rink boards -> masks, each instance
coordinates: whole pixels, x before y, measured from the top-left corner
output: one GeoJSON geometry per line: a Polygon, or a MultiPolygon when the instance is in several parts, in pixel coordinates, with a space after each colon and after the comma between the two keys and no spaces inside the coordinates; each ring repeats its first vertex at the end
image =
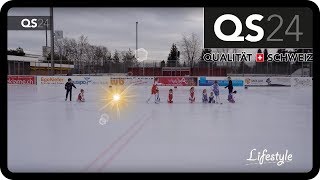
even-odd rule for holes
{"type": "MultiPolygon", "coordinates": [[[[229,83],[227,77],[189,77],[167,76],[151,77],[153,76],[40,76],[8,75],[7,80],[7,84],[25,84],[43,86],[62,86],[71,78],[75,85],[80,86],[104,85],[111,86],[150,86],[154,83],[154,79],[157,78],[160,86],[211,86],[215,80],[221,86],[225,86],[229,83]]],[[[312,77],[232,77],[233,86],[238,87],[252,86],[257,87],[312,87],[312,77]]]]}

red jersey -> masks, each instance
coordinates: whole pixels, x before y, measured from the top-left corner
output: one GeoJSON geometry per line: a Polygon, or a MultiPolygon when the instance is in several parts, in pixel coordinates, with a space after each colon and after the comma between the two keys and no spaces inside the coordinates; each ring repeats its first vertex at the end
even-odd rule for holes
{"type": "Polygon", "coordinates": [[[157,86],[154,84],[153,83],[151,90],[151,94],[156,94],[157,86]]]}
{"type": "Polygon", "coordinates": [[[193,99],[194,95],[194,90],[190,90],[190,97],[192,97],[193,99]]]}
{"type": "Polygon", "coordinates": [[[156,94],[156,90],[158,89],[157,84],[158,83],[154,83],[152,86],[151,90],[151,94],[156,94]]]}
{"type": "Polygon", "coordinates": [[[190,90],[190,95],[189,100],[191,103],[195,102],[194,90],[190,90]]]}
{"type": "Polygon", "coordinates": [[[171,102],[172,102],[173,97],[173,93],[169,93],[168,97],[168,101],[171,102]]]}
{"type": "Polygon", "coordinates": [[[78,97],[78,101],[83,101],[84,97],[83,93],[79,93],[78,97]]]}

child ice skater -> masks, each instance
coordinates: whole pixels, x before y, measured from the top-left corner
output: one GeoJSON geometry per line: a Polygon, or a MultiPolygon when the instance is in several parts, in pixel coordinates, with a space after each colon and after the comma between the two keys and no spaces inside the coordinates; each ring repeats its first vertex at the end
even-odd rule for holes
{"type": "Polygon", "coordinates": [[[190,93],[189,102],[191,103],[195,102],[195,98],[194,91],[195,93],[194,87],[191,87],[190,89],[190,93]]]}
{"type": "MultiPolygon", "coordinates": [[[[151,89],[151,94],[147,100],[146,102],[149,103],[150,99],[154,96],[156,95],[156,91],[159,90],[158,87],[158,85],[161,83],[158,83],[158,79],[156,77],[155,79],[151,89]]],[[[156,100],[156,97],[155,98],[156,100]]]]}
{"type": "Polygon", "coordinates": [[[206,89],[204,89],[202,95],[202,101],[203,103],[207,103],[208,102],[208,98],[206,89]]]}
{"type": "Polygon", "coordinates": [[[157,88],[155,96],[155,103],[158,104],[160,103],[159,90],[157,88]]]}
{"type": "Polygon", "coordinates": [[[66,96],[65,101],[67,101],[68,95],[70,92],[70,101],[72,101],[72,87],[76,88],[71,79],[72,78],[68,78],[68,82],[65,84],[66,96]]]}
{"type": "Polygon", "coordinates": [[[84,96],[84,91],[85,90],[81,89],[79,94],[78,97],[77,101],[80,102],[84,102],[85,101],[84,96]]]}
{"type": "Polygon", "coordinates": [[[234,94],[238,93],[236,92],[238,91],[234,91],[230,93],[229,93],[228,97],[228,101],[231,103],[235,103],[235,101],[233,95],[234,94]]]}
{"type": "Polygon", "coordinates": [[[210,92],[209,101],[209,103],[215,103],[213,92],[214,91],[210,92]]]}
{"type": "Polygon", "coordinates": [[[215,99],[215,102],[212,103],[221,103],[219,95],[219,86],[217,80],[215,80],[213,85],[212,86],[212,92],[214,93],[216,101],[215,99]]]}
{"type": "Polygon", "coordinates": [[[173,91],[171,88],[169,91],[168,98],[167,102],[169,103],[173,103],[173,91]]]}

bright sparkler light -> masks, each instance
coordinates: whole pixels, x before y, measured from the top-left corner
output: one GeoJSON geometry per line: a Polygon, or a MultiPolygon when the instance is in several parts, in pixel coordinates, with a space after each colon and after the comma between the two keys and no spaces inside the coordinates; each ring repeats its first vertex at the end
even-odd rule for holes
{"type": "Polygon", "coordinates": [[[131,85],[130,85],[126,87],[120,86],[114,86],[110,88],[103,88],[105,91],[101,100],[103,101],[104,105],[100,110],[102,110],[106,108],[110,109],[112,111],[117,113],[118,119],[120,116],[120,109],[124,107],[124,106],[128,106],[132,99],[132,98],[136,96],[132,94],[133,92],[132,88],[131,90],[131,85]]]}
{"type": "Polygon", "coordinates": [[[119,101],[120,99],[120,98],[119,94],[114,94],[113,97],[113,101],[119,101]]]}

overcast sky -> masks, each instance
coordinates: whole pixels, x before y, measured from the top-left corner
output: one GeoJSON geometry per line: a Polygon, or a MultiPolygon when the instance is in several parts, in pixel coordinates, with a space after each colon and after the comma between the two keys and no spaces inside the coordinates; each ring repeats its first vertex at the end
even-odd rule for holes
{"type": "MultiPolygon", "coordinates": [[[[171,45],[180,41],[183,35],[187,35],[194,33],[198,35],[203,44],[203,8],[54,8],[54,30],[63,30],[64,37],[77,38],[82,34],[88,37],[89,43],[93,45],[103,45],[113,52],[116,49],[122,51],[122,50],[135,49],[135,22],[139,21],[138,32],[138,44],[139,48],[144,48],[149,52],[148,59],[157,60],[167,59],[171,45]]],[[[27,53],[38,54],[42,54],[42,48],[45,44],[45,31],[8,31],[8,48],[13,48],[22,47],[27,53]]],[[[49,8],[11,8],[8,14],[10,16],[50,16],[49,8]]]]}

